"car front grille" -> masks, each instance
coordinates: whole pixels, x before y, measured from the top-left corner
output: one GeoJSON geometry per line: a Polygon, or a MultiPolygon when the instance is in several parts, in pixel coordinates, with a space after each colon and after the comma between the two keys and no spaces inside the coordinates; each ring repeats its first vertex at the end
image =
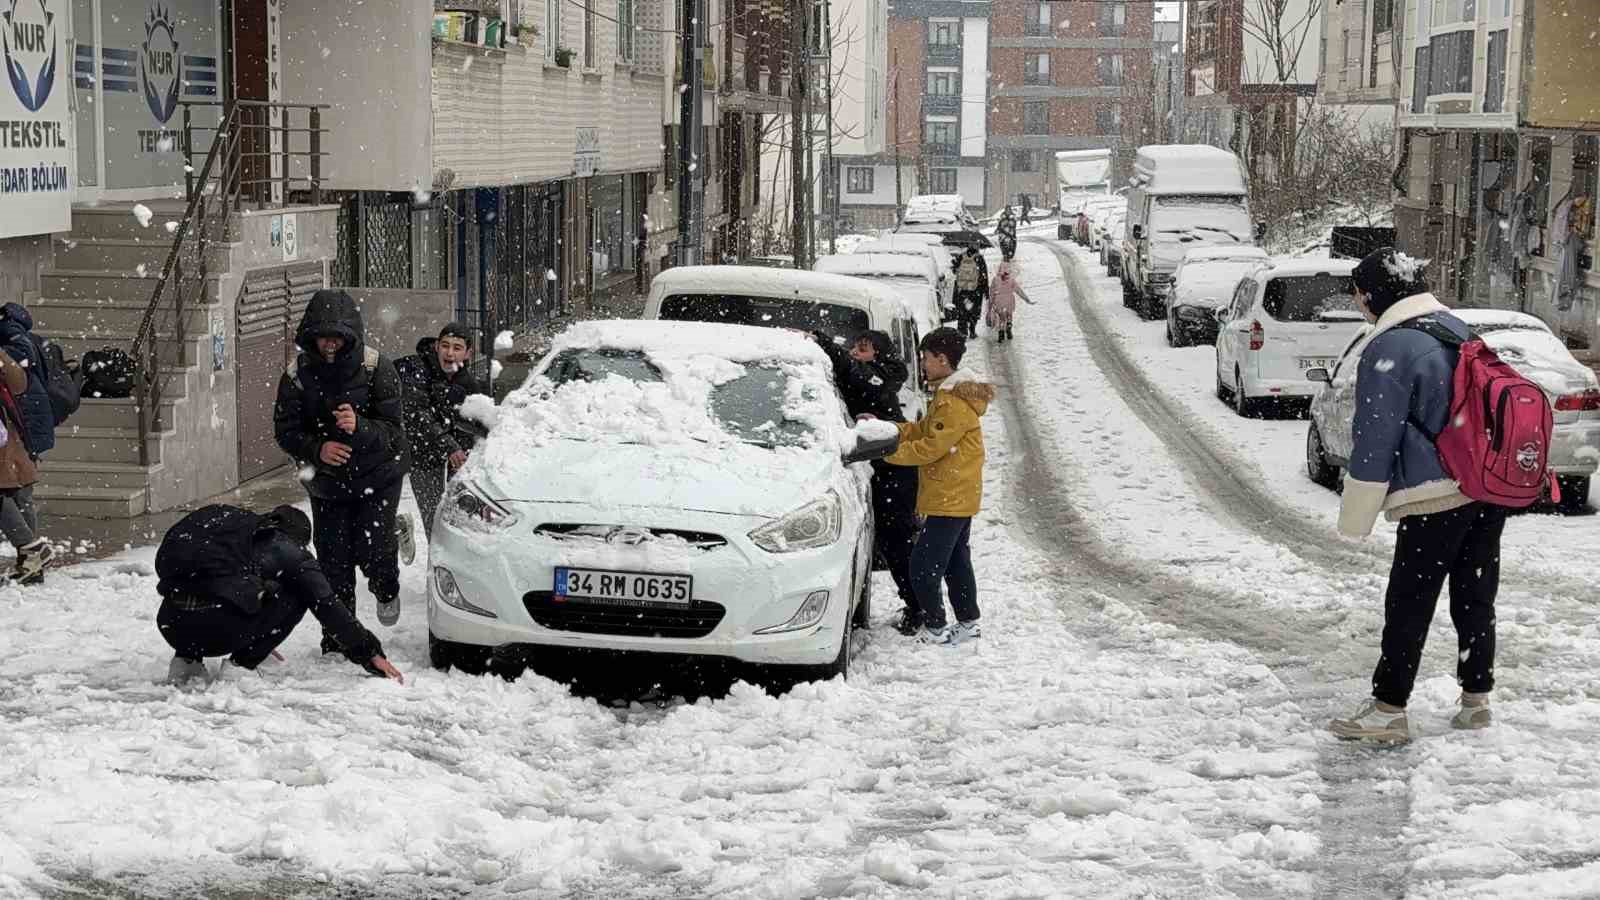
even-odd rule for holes
{"type": "Polygon", "coordinates": [[[524,594],[524,604],[536,624],[554,630],[583,633],[668,638],[696,638],[705,636],[715,629],[727,612],[723,606],[714,602],[697,600],[686,606],[622,604],[571,599],[558,600],[549,591],[535,591],[524,594]]]}
{"type": "MultiPolygon", "coordinates": [[[[610,534],[619,530],[621,526],[602,524],[570,523],[544,523],[534,529],[537,534],[559,540],[570,540],[608,542],[610,534]]],[[[681,529],[659,528],[641,528],[636,531],[644,532],[657,539],[665,538],[681,540],[692,548],[707,551],[726,546],[728,542],[725,537],[713,533],[681,529]]]]}

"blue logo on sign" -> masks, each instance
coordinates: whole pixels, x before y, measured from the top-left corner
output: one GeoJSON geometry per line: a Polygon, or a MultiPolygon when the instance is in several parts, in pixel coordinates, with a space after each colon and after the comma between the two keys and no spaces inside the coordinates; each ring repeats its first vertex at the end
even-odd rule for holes
{"type": "Polygon", "coordinates": [[[57,45],[54,16],[48,9],[46,0],[10,0],[9,9],[0,16],[5,25],[0,34],[0,41],[3,45],[5,65],[10,83],[22,105],[31,112],[38,112],[50,96],[56,71],[57,45]]]}
{"type": "Polygon", "coordinates": [[[142,46],[141,79],[144,96],[151,111],[159,122],[166,123],[176,110],[181,84],[181,59],[175,35],[175,26],[169,12],[159,4],[153,7],[145,27],[147,37],[142,46]]]}

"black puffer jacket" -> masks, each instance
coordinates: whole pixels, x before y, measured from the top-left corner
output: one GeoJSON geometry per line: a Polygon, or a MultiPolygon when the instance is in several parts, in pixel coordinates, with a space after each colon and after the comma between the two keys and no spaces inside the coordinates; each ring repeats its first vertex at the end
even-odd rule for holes
{"type": "Polygon", "coordinates": [[[866,412],[881,420],[896,422],[906,421],[898,394],[909,375],[908,366],[895,355],[892,339],[882,331],[868,331],[863,336],[873,342],[877,357],[871,362],[861,362],[851,356],[847,347],[838,345],[824,333],[816,332],[818,342],[832,363],[836,382],[852,419],[866,412]]]}
{"type": "MultiPolygon", "coordinates": [[[[349,660],[371,672],[377,672],[371,665],[372,657],[384,655],[380,641],[355,618],[354,614],[337,600],[315,557],[281,532],[266,529],[255,536],[254,557],[267,587],[266,604],[291,602],[289,595],[305,604],[327,633],[333,636],[349,660]]],[[[260,659],[235,658],[242,667],[253,668],[266,658],[264,653],[260,659]]]]}
{"type": "Polygon", "coordinates": [[[457,450],[471,450],[481,429],[459,416],[458,409],[468,395],[488,393],[488,388],[464,366],[456,373],[446,373],[440,365],[435,348],[438,339],[430,337],[419,340],[416,354],[397,360],[396,367],[404,390],[405,428],[414,459],[436,465],[457,450]]]}
{"type": "Polygon", "coordinates": [[[344,291],[320,290],[314,294],[297,331],[296,342],[303,352],[280,379],[274,413],[275,437],[280,447],[301,464],[314,466],[316,474],[308,485],[308,493],[320,499],[356,499],[394,483],[410,470],[410,452],[403,425],[403,399],[400,379],[392,362],[365,346],[363,321],[354,300],[344,291]],[[352,447],[351,457],[344,465],[332,466],[320,462],[320,447],[331,440],[352,447]],[[316,349],[317,336],[340,335],[346,344],[332,363],[325,362],[316,349]],[[352,435],[338,429],[332,410],[347,402],[357,413],[357,428],[352,435]]]}

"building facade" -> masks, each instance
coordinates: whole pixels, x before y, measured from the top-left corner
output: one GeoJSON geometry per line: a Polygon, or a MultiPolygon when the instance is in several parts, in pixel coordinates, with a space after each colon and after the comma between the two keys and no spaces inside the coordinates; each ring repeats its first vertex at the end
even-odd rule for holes
{"type": "MultiPolygon", "coordinates": [[[[889,33],[888,6],[885,0],[832,0],[822,6],[831,19],[829,34],[832,43],[824,39],[833,76],[832,99],[834,113],[832,127],[833,167],[830,190],[818,192],[817,208],[824,219],[831,219],[837,232],[848,232],[893,224],[892,161],[886,178],[880,184],[880,172],[889,144],[888,99],[889,89],[889,33]]],[[[826,85],[819,85],[822,103],[828,103],[826,85]]]]}
{"type": "Polygon", "coordinates": [[[1399,244],[1410,253],[1431,259],[1430,280],[1440,297],[1455,304],[1519,309],[1542,317],[1574,347],[1593,347],[1600,338],[1600,278],[1595,274],[1595,202],[1600,190],[1600,85],[1580,62],[1593,54],[1594,4],[1580,0],[1498,0],[1489,4],[1410,2],[1397,5],[1403,45],[1399,82],[1399,158],[1395,215],[1399,244]]]}
{"type": "Polygon", "coordinates": [[[991,68],[993,83],[989,120],[988,168],[996,202],[1018,203],[1019,195],[1028,194],[1033,206],[1052,207],[1056,194],[1053,153],[1060,150],[1112,148],[1118,174],[1126,174],[1159,90],[1153,77],[1153,3],[1109,2],[1084,6],[1036,0],[996,0],[992,7],[991,68]]]}

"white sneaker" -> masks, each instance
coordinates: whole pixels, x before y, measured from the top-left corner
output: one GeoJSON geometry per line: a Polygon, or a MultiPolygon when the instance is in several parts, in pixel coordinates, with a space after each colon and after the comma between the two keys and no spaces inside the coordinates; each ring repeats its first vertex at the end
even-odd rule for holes
{"type": "Polygon", "coordinates": [[[1343,739],[1398,743],[1409,741],[1408,719],[1404,710],[1397,713],[1380,710],[1376,700],[1369,699],[1363,703],[1354,716],[1346,719],[1334,718],[1329,725],[1329,730],[1338,737],[1343,739]]]}
{"type": "Polygon", "coordinates": [[[194,679],[209,679],[209,672],[203,660],[191,660],[175,655],[170,664],[166,683],[178,686],[184,685],[194,679]]]}
{"type": "Polygon", "coordinates": [[[924,627],[915,638],[916,642],[920,644],[937,645],[950,645],[952,641],[952,633],[950,628],[946,627],[935,629],[924,627]]]}
{"type": "Polygon", "coordinates": [[[402,563],[409,566],[414,562],[416,555],[416,549],[413,520],[410,514],[402,512],[397,515],[396,530],[399,556],[402,563]]]}
{"type": "Polygon", "coordinates": [[[959,643],[980,638],[982,633],[979,620],[973,620],[969,622],[959,622],[952,628],[952,643],[959,643]]]}
{"type": "Polygon", "coordinates": [[[380,624],[390,627],[396,625],[400,618],[401,604],[397,597],[389,602],[378,601],[377,606],[377,616],[380,624]]]}
{"type": "Polygon", "coordinates": [[[45,568],[54,560],[56,554],[54,548],[46,539],[41,537],[32,543],[18,550],[18,559],[13,577],[17,583],[24,585],[38,584],[43,581],[45,568]]]}
{"type": "Polygon", "coordinates": [[[1487,727],[1492,723],[1492,716],[1489,707],[1489,697],[1487,693],[1462,693],[1460,700],[1460,707],[1450,722],[1455,729],[1479,729],[1487,727]]]}

